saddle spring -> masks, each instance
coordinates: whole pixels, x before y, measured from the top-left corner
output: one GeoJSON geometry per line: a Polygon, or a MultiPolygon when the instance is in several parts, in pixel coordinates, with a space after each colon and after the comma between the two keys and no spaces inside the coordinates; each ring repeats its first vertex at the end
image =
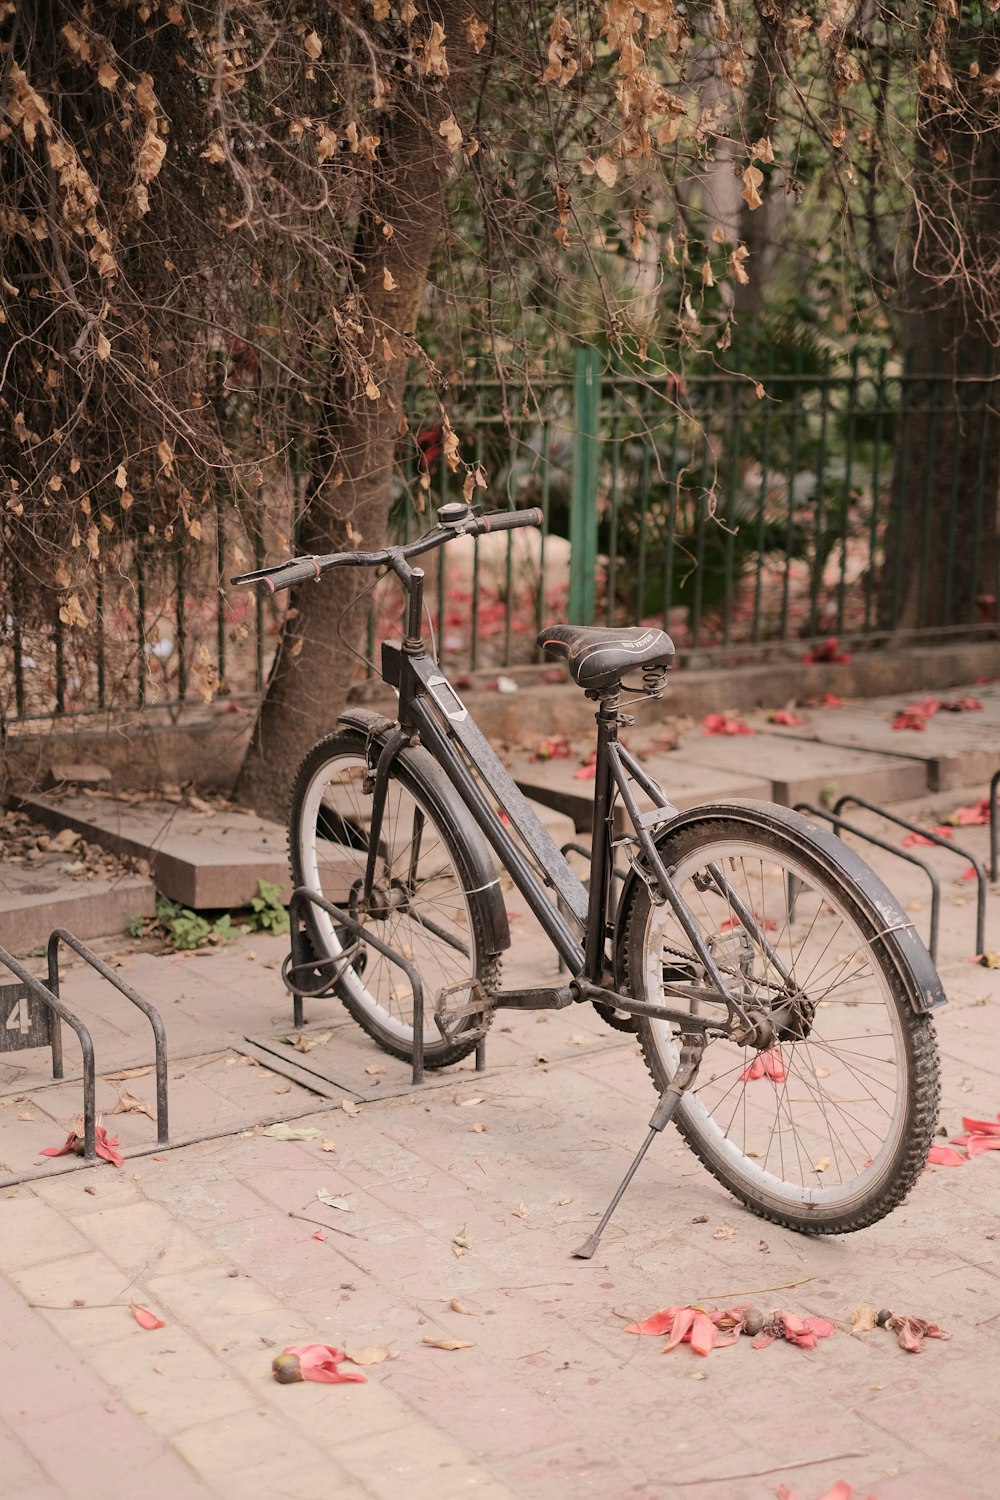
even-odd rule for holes
{"type": "Polygon", "coordinates": [[[666,686],[667,668],[662,664],[651,664],[642,668],[642,690],[647,696],[658,699],[662,696],[666,686]]]}

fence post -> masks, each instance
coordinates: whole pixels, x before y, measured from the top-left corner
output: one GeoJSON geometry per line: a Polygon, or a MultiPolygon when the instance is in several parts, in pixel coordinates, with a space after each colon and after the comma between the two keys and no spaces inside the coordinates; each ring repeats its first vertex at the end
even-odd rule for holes
{"type": "Polygon", "coordinates": [[[574,406],[574,455],[570,502],[570,571],[568,613],[570,624],[591,624],[595,615],[595,580],[597,553],[597,491],[600,450],[600,404],[601,388],[599,351],[588,346],[576,350],[574,406]]]}

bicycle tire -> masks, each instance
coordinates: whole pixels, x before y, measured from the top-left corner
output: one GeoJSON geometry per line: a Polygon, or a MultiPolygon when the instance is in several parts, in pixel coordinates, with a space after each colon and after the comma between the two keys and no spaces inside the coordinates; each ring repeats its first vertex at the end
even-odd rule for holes
{"type": "MultiPolygon", "coordinates": [[[[489,994],[499,986],[500,957],[489,949],[490,918],[476,869],[455,829],[455,817],[433,775],[436,768],[426,751],[405,749],[391,767],[375,882],[382,901],[359,919],[416,965],[424,985],[424,1066],[439,1069],[468,1056],[493,1017],[489,1008],[481,1024],[473,1015],[459,1022],[451,1042],[442,1037],[433,1018],[435,997],[442,987],[476,978],[489,994]]],[[[365,876],[371,794],[364,789],[370,766],[369,738],[357,729],[342,728],[315,745],[300,764],[290,797],[289,848],[293,884],[317,889],[342,910],[356,904],[365,876]]],[[[306,907],[310,935],[319,960],[344,959],[333,988],[350,1015],[385,1052],[408,1062],[413,1055],[412,993],[402,971],[364,941],[352,957],[353,940],[321,908],[306,907]]]]}
{"type": "MultiPolygon", "coordinates": [[[[931,1018],[914,1010],[909,996],[919,991],[899,946],[890,951],[884,921],[878,928],[853,876],[827,842],[820,851],[805,821],[781,809],[784,830],[770,811],[744,804],[738,809],[702,810],[677,830],[663,830],[657,850],[698,923],[717,964],[748,1002],[771,996],[771,1009],[789,993],[764,949],[768,943],[795,984],[795,1018],[766,1055],[720,1038],[709,1041],[694,1086],[681,1100],[674,1120],[686,1142],[718,1181],[757,1214],[799,1231],[816,1234],[847,1233],[875,1223],[905,1199],[923,1169],[936,1127],[940,1091],[937,1046],[931,1018]],[[730,899],[702,874],[710,862],[724,871],[728,886],[755,915],[759,931],[754,935],[735,917],[730,899]]],[[[645,883],[637,879],[623,895],[617,957],[620,981],[637,997],[711,1017],[714,1001],[705,998],[706,975],[669,905],[657,905],[645,883]]],[[[662,1093],[677,1066],[676,1025],[639,1017],[639,1041],[654,1084],[662,1093]]]]}

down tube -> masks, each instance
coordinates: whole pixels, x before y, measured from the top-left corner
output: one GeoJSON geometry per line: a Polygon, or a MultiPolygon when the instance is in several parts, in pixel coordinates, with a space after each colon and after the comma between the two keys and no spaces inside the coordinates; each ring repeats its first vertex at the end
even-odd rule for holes
{"type": "MultiPolygon", "coordinates": [[[[495,811],[487,804],[479,787],[466,767],[457,757],[448,736],[418,697],[412,705],[412,715],[419,726],[422,740],[452,784],[511,877],[520,893],[573,974],[579,976],[584,966],[583,951],[558,909],[551,904],[534,872],[499,820],[495,811]]],[[[553,885],[558,896],[564,894],[554,878],[553,885]]],[[[545,862],[546,875],[556,875],[545,862]]]]}

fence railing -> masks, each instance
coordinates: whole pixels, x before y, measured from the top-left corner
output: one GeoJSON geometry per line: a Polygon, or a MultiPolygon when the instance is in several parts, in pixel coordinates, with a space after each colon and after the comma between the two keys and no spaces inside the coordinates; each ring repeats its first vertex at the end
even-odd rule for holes
{"type": "MultiPolygon", "coordinates": [[[[994,555],[997,526],[997,387],[992,367],[955,380],[891,361],[793,359],[757,378],[715,371],[685,376],[608,372],[595,350],[581,349],[573,378],[538,380],[516,419],[505,410],[511,392],[486,377],[448,398],[464,464],[479,464],[489,478],[487,505],[541,507],[545,528],[455,544],[438,555],[429,596],[437,653],[459,670],[500,670],[536,660],[535,633],[549,619],[619,624],[655,621],[669,629],[681,653],[706,661],[730,647],[748,653],[830,634],[854,643],[898,631],[993,631],[1000,585],[993,559],[984,586],[967,588],[968,556],[994,555]]],[[[198,552],[137,538],[95,582],[91,620],[26,627],[14,596],[0,613],[0,720],[15,721],[156,705],[170,708],[227,693],[253,696],[261,687],[280,621],[271,607],[226,584],[242,560],[263,561],[264,544],[248,539],[235,512],[221,511],[204,526],[198,552]]],[[[417,438],[400,460],[392,524],[398,535],[415,535],[441,503],[461,497],[466,469],[449,469],[434,399],[418,391],[411,395],[410,425],[417,438]]],[[[368,619],[369,654],[398,627],[398,601],[390,583],[368,619]]]]}

